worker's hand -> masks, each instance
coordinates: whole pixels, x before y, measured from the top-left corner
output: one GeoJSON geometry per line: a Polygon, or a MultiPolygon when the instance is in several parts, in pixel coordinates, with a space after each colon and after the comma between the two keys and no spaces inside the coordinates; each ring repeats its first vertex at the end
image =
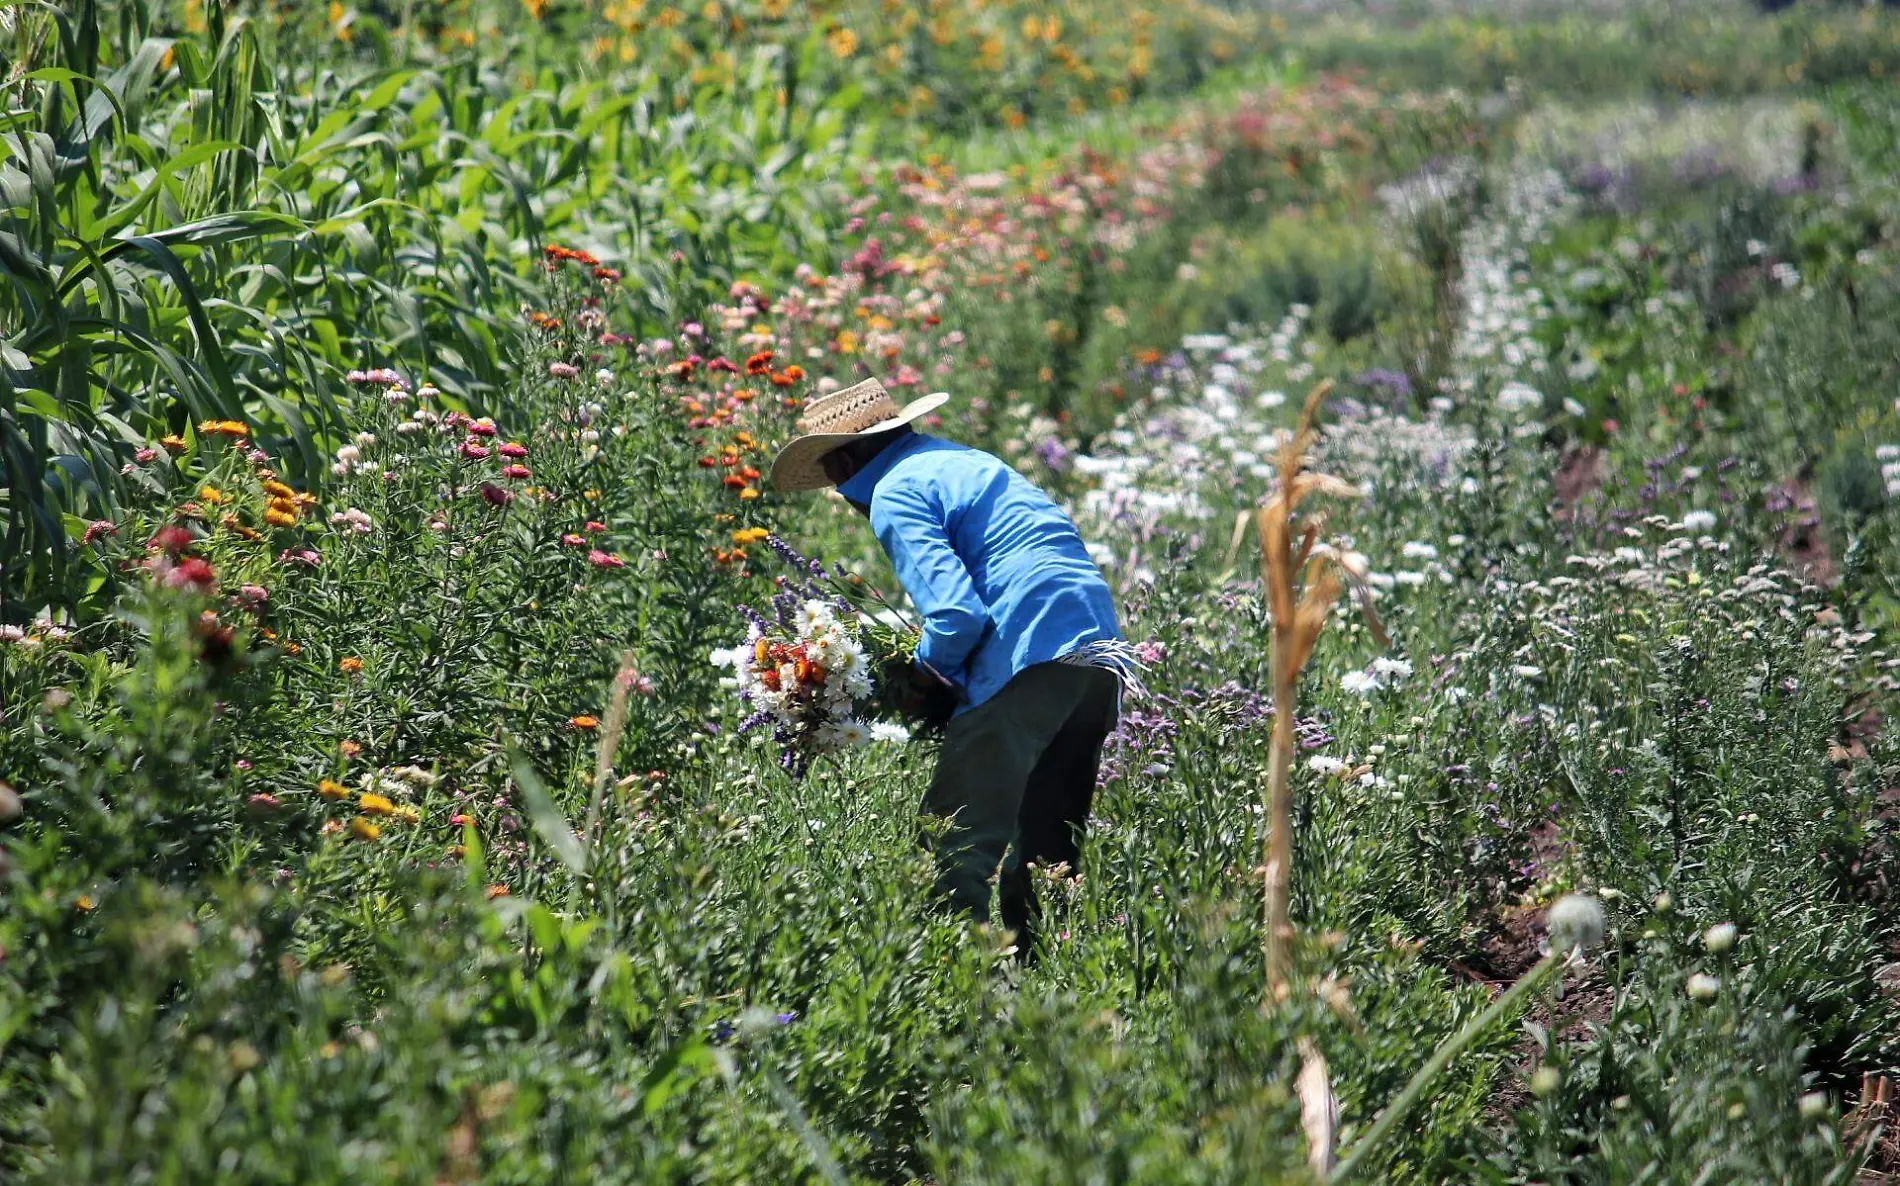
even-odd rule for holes
{"type": "Polygon", "coordinates": [[[903,659],[894,659],[887,662],[880,673],[885,699],[903,715],[929,730],[940,729],[948,723],[958,703],[957,691],[940,677],[903,659]]]}

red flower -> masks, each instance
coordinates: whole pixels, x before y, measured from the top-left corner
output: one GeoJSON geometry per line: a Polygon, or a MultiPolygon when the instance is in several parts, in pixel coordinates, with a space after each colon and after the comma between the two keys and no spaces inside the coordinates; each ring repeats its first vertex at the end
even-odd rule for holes
{"type": "Polygon", "coordinates": [[[216,593],[217,579],[215,571],[209,563],[198,557],[186,557],[164,571],[161,580],[166,587],[177,589],[187,589],[207,593],[216,593]]]}
{"type": "Polygon", "coordinates": [[[102,519],[91,522],[86,529],[83,538],[83,542],[88,543],[93,542],[101,536],[117,534],[117,527],[112,521],[102,519]]]}
{"type": "Polygon", "coordinates": [[[510,442],[499,445],[496,450],[502,456],[516,459],[525,458],[528,454],[527,447],[517,442],[510,442]]]}
{"type": "Polygon", "coordinates": [[[517,480],[531,477],[531,470],[524,465],[512,464],[503,467],[500,472],[502,477],[517,480]]]}
{"type": "Polygon", "coordinates": [[[157,532],[148,546],[150,550],[161,551],[175,556],[190,547],[194,541],[190,532],[183,528],[175,526],[166,526],[157,532]]]}
{"type": "Polygon", "coordinates": [[[756,376],[770,374],[773,351],[761,351],[749,357],[746,362],[745,367],[746,374],[756,376]]]}
{"type": "Polygon", "coordinates": [[[746,485],[746,479],[735,473],[733,474],[727,474],[722,480],[723,485],[734,488],[742,487],[746,485]]]}
{"type": "Polygon", "coordinates": [[[625,568],[625,560],[613,554],[597,549],[589,551],[587,559],[592,566],[603,568],[625,568]]]}
{"type": "Polygon", "coordinates": [[[703,468],[714,468],[718,463],[717,459],[711,456],[702,456],[698,461],[699,466],[703,468]]]}
{"type": "Polygon", "coordinates": [[[739,367],[734,363],[720,355],[707,364],[708,369],[715,372],[739,373],[739,367]]]}

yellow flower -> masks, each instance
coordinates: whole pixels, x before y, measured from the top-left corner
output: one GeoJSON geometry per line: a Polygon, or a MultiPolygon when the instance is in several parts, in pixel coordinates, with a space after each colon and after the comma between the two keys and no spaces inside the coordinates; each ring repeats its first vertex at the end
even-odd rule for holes
{"type": "Polygon", "coordinates": [[[842,354],[852,354],[857,351],[859,343],[858,335],[852,331],[847,330],[840,333],[837,338],[837,351],[842,354]]]}
{"type": "Polygon", "coordinates": [[[90,895],[82,894],[76,899],[75,904],[76,909],[83,913],[89,912],[93,910],[95,906],[95,902],[90,895]]]}
{"type": "Polygon", "coordinates": [[[395,819],[409,824],[420,823],[422,816],[420,810],[412,805],[403,805],[395,808],[392,814],[395,819]]]}
{"type": "Polygon", "coordinates": [[[273,480],[265,480],[262,484],[263,490],[274,498],[290,500],[295,498],[295,491],[290,487],[279,481],[273,480]]]}
{"type": "Polygon", "coordinates": [[[331,779],[322,779],[317,785],[317,790],[320,796],[328,800],[336,800],[347,799],[350,794],[349,790],[341,784],[331,779]]]}
{"type": "Polygon", "coordinates": [[[381,827],[375,823],[361,816],[352,819],[350,823],[350,829],[353,835],[360,840],[369,841],[377,840],[381,834],[381,827]]]}
{"type": "Polygon", "coordinates": [[[228,496],[217,487],[208,484],[200,487],[198,494],[200,500],[208,504],[216,505],[227,501],[228,496]]]}
{"type": "Polygon", "coordinates": [[[827,34],[827,42],[835,56],[841,59],[849,58],[855,53],[859,45],[859,39],[856,33],[847,28],[839,27],[827,34]]]}
{"type": "Polygon", "coordinates": [[[359,810],[366,815],[379,816],[387,816],[395,813],[395,806],[391,800],[381,795],[372,793],[364,793],[359,797],[358,804],[359,810]]]}
{"type": "Polygon", "coordinates": [[[188,447],[186,441],[181,437],[175,434],[170,434],[161,439],[160,444],[166,451],[175,454],[183,453],[188,447]]]}

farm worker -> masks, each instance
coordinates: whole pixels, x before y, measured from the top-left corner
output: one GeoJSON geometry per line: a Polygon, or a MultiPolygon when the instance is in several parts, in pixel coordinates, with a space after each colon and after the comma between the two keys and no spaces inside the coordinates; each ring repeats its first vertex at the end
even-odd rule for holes
{"type": "Polygon", "coordinates": [[[1090,810],[1105,739],[1118,723],[1120,679],[1133,674],[1132,651],[1122,642],[1111,595],[1073,522],[1050,498],[1003,461],[979,450],[917,432],[910,425],[950,399],[940,392],[899,407],[875,378],[812,400],[797,424],[801,432],[775,458],[771,481],[788,492],[833,487],[869,521],[923,622],[913,669],[897,674],[919,692],[940,697],[949,721],[922,812],[947,822],[936,849],[938,894],[957,910],[987,919],[995,881],[1002,922],[1017,932],[1020,953],[1031,952],[1037,907],[1029,866],[1079,868],[1079,841],[1090,810]]]}

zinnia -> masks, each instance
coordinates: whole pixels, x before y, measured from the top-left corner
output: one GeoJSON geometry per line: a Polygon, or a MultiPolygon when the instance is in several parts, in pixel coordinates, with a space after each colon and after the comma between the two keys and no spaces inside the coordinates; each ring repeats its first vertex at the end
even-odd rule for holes
{"type": "Polygon", "coordinates": [[[603,568],[621,568],[625,567],[625,561],[616,555],[598,549],[594,549],[589,552],[587,559],[592,566],[603,568]]]}

